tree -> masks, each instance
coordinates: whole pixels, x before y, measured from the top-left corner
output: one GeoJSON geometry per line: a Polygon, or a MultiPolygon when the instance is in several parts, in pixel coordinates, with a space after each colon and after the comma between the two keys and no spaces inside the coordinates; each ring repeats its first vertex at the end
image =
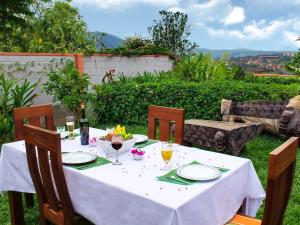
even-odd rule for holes
{"type": "Polygon", "coordinates": [[[1,0],[0,11],[0,41],[2,46],[1,49],[3,51],[10,51],[10,46],[11,46],[9,42],[13,32],[15,28],[23,26],[26,26],[27,22],[26,16],[32,16],[32,12],[30,8],[31,4],[35,1],[33,0],[1,0]]]}
{"type": "Polygon", "coordinates": [[[27,34],[30,34],[32,30],[31,23],[32,20],[41,8],[43,8],[44,4],[49,4],[52,0],[1,0],[0,9],[0,51],[27,51],[28,41],[29,38],[27,34]]]}
{"type": "Polygon", "coordinates": [[[79,13],[78,9],[71,6],[69,2],[63,2],[59,1],[54,3],[54,7],[45,8],[42,12],[42,16],[34,21],[33,25],[34,29],[29,45],[29,51],[34,52],[81,52],[90,53],[95,51],[95,45],[94,41],[90,39],[86,24],[83,20],[79,13]]]}
{"type": "Polygon", "coordinates": [[[87,103],[92,97],[89,92],[90,78],[87,74],[80,74],[76,68],[73,61],[66,61],[66,65],[60,70],[51,70],[48,74],[48,79],[43,85],[43,89],[48,96],[53,96],[53,102],[61,101],[65,105],[79,118],[80,112],[80,103],[83,102],[87,103]]]}
{"type": "Polygon", "coordinates": [[[294,73],[298,76],[300,75],[300,49],[294,56],[291,60],[291,61],[286,64],[285,67],[288,71],[294,73]]]}
{"type": "Polygon", "coordinates": [[[71,6],[71,0],[60,1],[44,0],[1,0],[0,9],[0,51],[11,51],[34,52],[79,52],[92,53],[95,49],[95,39],[89,36],[86,23],[82,19],[77,8],[71,6]]]}
{"type": "Polygon", "coordinates": [[[197,46],[195,43],[191,43],[188,39],[190,35],[190,26],[187,24],[188,20],[188,15],[180,12],[172,12],[163,10],[159,12],[161,19],[158,21],[154,20],[154,25],[153,25],[147,29],[152,37],[154,44],[160,47],[165,48],[177,54],[189,53],[197,46]]]}

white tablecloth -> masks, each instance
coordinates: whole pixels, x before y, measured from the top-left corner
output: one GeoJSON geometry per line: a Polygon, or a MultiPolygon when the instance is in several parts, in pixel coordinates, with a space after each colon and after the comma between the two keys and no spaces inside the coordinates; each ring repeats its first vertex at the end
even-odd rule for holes
{"type": "MultiPolygon", "coordinates": [[[[85,170],[78,170],[68,167],[64,167],[68,188],[75,211],[79,213],[97,225],[222,225],[232,217],[242,204],[243,200],[247,197],[247,206],[246,213],[251,216],[255,215],[265,197],[265,193],[250,160],[201,150],[182,146],[175,151],[173,161],[174,166],[185,164],[195,160],[202,163],[231,169],[218,179],[214,181],[197,183],[186,186],[159,181],[155,178],[167,172],[159,170],[164,165],[160,155],[160,143],[155,143],[144,148],[146,153],[143,161],[134,161],[126,152],[119,158],[123,165],[119,166],[114,166],[110,164],[85,170]]],[[[35,190],[28,170],[24,142],[20,141],[3,145],[0,160],[0,191],[14,191],[34,193],[35,190]]],[[[62,141],[62,151],[89,151],[96,152],[100,155],[104,155],[103,149],[81,146],[78,138],[74,140],[62,141]]],[[[91,129],[91,136],[98,135],[104,131],[91,129]]]]}

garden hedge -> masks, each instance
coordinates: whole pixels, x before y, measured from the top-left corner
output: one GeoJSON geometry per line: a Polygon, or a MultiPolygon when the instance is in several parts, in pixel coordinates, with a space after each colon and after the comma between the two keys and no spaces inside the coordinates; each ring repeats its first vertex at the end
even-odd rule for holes
{"type": "Polygon", "coordinates": [[[245,80],[243,81],[255,83],[272,84],[283,84],[287,85],[294,84],[300,84],[300,78],[298,77],[261,77],[253,76],[249,76],[243,79],[245,80]]]}
{"type": "Polygon", "coordinates": [[[147,124],[148,105],[155,105],[182,108],[186,109],[186,118],[196,118],[217,120],[221,119],[220,110],[221,98],[232,99],[236,101],[257,100],[286,100],[298,94],[298,84],[289,85],[273,84],[249,83],[242,81],[225,81],[210,81],[199,83],[172,81],[167,81],[158,83],[144,83],[140,84],[130,83],[121,83],[102,85],[96,86],[96,96],[94,104],[95,110],[99,117],[101,123],[109,123],[113,124],[117,123],[128,124],[147,124]]]}

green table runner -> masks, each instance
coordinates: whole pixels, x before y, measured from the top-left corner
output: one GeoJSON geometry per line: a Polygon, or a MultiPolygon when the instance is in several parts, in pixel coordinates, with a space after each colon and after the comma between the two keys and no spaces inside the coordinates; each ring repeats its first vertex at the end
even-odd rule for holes
{"type": "Polygon", "coordinates": [[[110,161],[105,158],[101,157],[97,157],[96,161],[94,161],[94,162],[82,165],[70,165],[70,167],[80,170],[90,169],[91,168],[101,166],[112,162],[110,161]]]}
{"type": "Polygon", "coordinates": [[[141,143],[137,143],[133,146],[135,147],[139,147],[142,148],[147,146],[158,142],[158,140],[149,139],[146,141],[141,143]]]}
{"type": "MultiPolygon", "coordinates": [[[[196,182],[200,182],[198,181],[194,181],[182,178],[177,175],[176,172],[177,169],[173,169],[175,170],[172,170],[166,174],[162,176],[157,177],[158,179],[158,180],[167,182],[176,184],[185,185],[190,185],[196,182]],[[177,180],[174,179],[170,176],[175,176],[177,180]],[[178,181],[180,180],[184,181],[182,182],[178,181]]],[[[220,170],[221,174],[226,172],[230,170],[226,168],[214,167],[220,170]]],[[[196,161],[193,161],[193,162],[189,164],[202,164],[196,161]]]]}

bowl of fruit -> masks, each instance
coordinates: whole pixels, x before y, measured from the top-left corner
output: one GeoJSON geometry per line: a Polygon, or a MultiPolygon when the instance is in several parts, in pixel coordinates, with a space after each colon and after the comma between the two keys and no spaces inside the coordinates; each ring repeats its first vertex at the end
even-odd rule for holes
{"type": "Polygon", "coordinates": [[[100,148],[104,150],[107,155],[114,155],[116,154],[116,150],[112,147],[112,140],[114,136],[118,136],[122,137],[122,147],[118,150],[119,154],[130,151],[133,147],[134,146],[136,141],[133,137],[131,133],[127,133],[126,130],[125,126],[117,125],[119,126],[117,126],[109,131],[108,132],[105,136],[101,136],[99,139],[99,144],[100,148]]]}

